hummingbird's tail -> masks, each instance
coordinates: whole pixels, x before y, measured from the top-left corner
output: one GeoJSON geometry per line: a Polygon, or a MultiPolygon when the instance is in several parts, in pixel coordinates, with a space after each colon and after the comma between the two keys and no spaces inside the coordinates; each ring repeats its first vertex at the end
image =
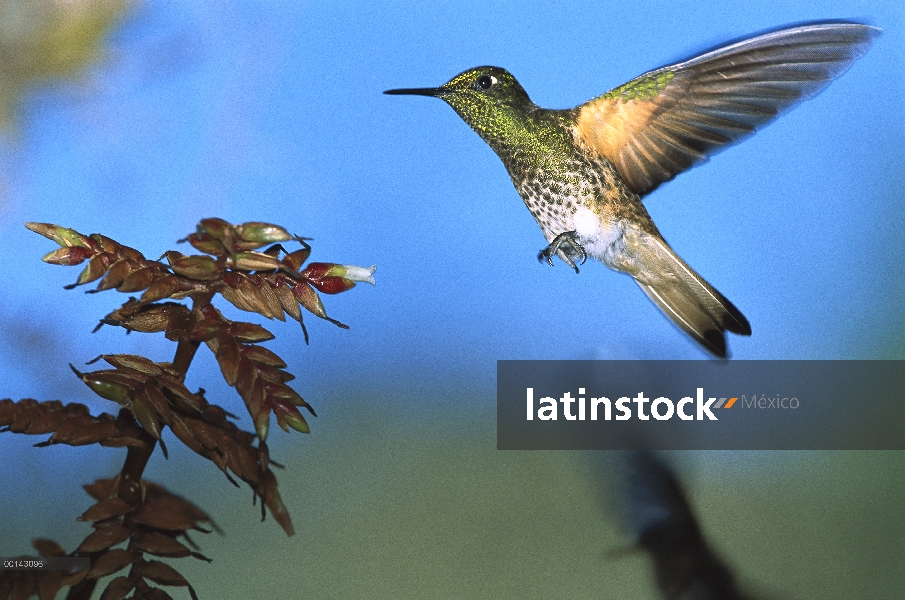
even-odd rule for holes
{"type": "Polygon", "coordinates": [[[635,275],[635,281],[660,310],[679,327],[712,353],[721,358],[728,357],[724,331],[746,336],[752,334],[749,322],[735,306],[694,271],[658,236],[646,236],[644,261],[651,269],[635,275]],[[656,275],[644,276],[650,272],[656,275]]]}

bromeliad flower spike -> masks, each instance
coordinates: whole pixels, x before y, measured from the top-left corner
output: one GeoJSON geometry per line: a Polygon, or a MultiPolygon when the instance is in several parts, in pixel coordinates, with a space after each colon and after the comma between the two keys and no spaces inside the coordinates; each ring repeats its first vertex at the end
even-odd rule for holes
{"type": "Polygon", "coordinates": [[[881,30],[855,23],[827,23],[788,28],[735,43],[680,63],[653,70],[584,104],[569,110],[546,110],[535,105],[515,78],[503,68],[484,66],[465,71],[440,87],[390,90],[384,93],[425,95],[442,99],[493,148],[502,160],[516,188],[550,244],[537,257],[551,264],[554,253],[574,268],[589,255],[615,270],[629,274],[662,312],[705,349],[719,357],[728,356],[724,331],[750,336],[752,327],[740,311],[682,260],[667,244],[641,202],[643,196],[726,145],[742,139],[799,101],[816,95],[866,52],[881,30]]]}
{"type": "Polygon", "coordinates": [[[209,516],[187,500],[141,478],[145,467],[158,442],[166,457],[163,435],[165,428],[190,449],[213,462],[235,486],[238,478],[250,486],[265,518],[267,509],[289,536],[295,529],[279,495],[266,441],[272,413],[282,430],[310,431],[302,409],[315,416],[314,410],[288,383],[294,379],[279,356],[259,344],[275,337],[260,325],[228,320],[212,303],[218,294],[237,308],[284,321],[286,313],[301,324],[307,341],[301,308],[344,329],[349,327],[327,316],[319,293],[334,294],[349,290],[359,281],[374,284],[373,269],[329,263],[307,263],[312,247],[280,226],[257,222],[232,225],[220,219],[204,219],[186,241],[204,254],[187,256],[171,250],[156,261],[145,258],[140,252],[99,234],[86,235],[62,226],[28,222],[27,227],[61,246],[44,257],[46,263],[70,266],[88,262],[72,287],[99,281],[94,292],[112,289],[127,293],[141,293],[101,319],[101,323],[143,333],[161,332],[177,345],[173,362],[156,362],[138,355],[106,354],[90,362],[103,360],[109,368],[86,372],[71,368],[94,393],[119,405],[117,416],[105,413],[95,416],[81,403],[0,400],[0,432],[51,435],[37,446],[94,444],[128,448],[125,464],[117,478],[99,480],[85,489],[98,502],[79,518],[92,523],[95,530],[70,554],[50,540],[34,540],[34,547],[46,558],[89,558],[90,569],[70,571],[0,571],[0,600],[38,595],[51,599],[60,588],[69,586],[68,600],[89,599],[99,578],[130,569],[110,582],[102,597],[147,599],[170,598],[166,593],[150,584],[185,586],[197,598],[189,583],[171,567],[144,555],[206,558],[194,550],[186,531],[214,525],[209,516]],[[193,392],[184,385],[187,370],[202,343],[214,353],[225,381],[239,393],[254,424],[255,434],[238,428],[224,409],[206,400],[203,390],[193,392]],[[297,242],[302,248],[287,253],[281,243],[297,242]]]}

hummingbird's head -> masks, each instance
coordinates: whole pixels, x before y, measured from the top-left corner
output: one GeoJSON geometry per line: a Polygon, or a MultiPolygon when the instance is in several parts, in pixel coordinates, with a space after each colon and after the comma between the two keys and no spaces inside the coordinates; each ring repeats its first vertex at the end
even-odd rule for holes
{"type": "Polygon", "coordinates": [[[401,95],[422,95],[440,98],[448,104],[486,141],[495,149],[513,140],[513,134],[528,127],[530,116],[537,108],[517,80],[506,69],[490,66],[484,66],[471,69],[460,74],[438,88],[416,88],[387,90],[384,94],[401,95]]]}

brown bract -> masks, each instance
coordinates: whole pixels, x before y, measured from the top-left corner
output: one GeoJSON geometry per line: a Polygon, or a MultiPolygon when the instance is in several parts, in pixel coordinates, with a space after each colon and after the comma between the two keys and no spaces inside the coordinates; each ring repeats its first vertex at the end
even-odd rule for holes
{"type": "Polygon", "coordinates": [[[205,560],[187,534],[189,530],[209,532],[205,525],[219,530],[208,515],[187,500],[141,478],[144,469],[158,442],[166,458],[165,429],[191,450],[214,463],[234,485],[243,480],[261,502],[262,520],[268,510],[288,535],[294,535],[292,522],[279,494],[266,442],[272,413],[283,430],[311,431],[299,408],[315,415],[313,408],[289,384],[295,377],[285,370],[286,362],[262,344],[275,336],[259,324],[229,320],[211,303],[219,295],[237,308],[271,319],[285,320],[285,314],[300,322],[307,342],[301,308],[344,328],[348,327],[328,317],[317,290],[330,294],[353,288],[356,282],[374,282],[371,269],[326,263],[312,263],[300,271],[312,250],[303,237],[293,236],[280,226],[257,222],[232,225],[220,219],[204,219],[185,240],[204,254],[188,256],[176,251],[165,252],[159,260],[150,260],[138,251],[100,234],[85,235],[61,226],[32,222],[26,226],[61,246],[44,257],[46,263],[70,266],[88,262],[73,287],[98,281],[93,293],[112,289],[127,293],[139,293],[105,316],[99,324],[123,327],[127,332],[162,333],[177,346],[172,361],[163,362],[132,354],[104,354],[87,363],[105,362],[107,368],[84,372],[73,366],[72,371],[97,395],[118,405],[116,415],[105,413],[94,416],[84,404],[31,400],[0,400],[0,432],[50,436],[35,446],[96,444],[128,448],[124,466],[116,478],[99,480],[84,488],[97,502],[77,519],[92,524],[93,530],[70,555],[49,540],[35,540],[34,546],[44,556],[89,557],[90,569],[74,573],[55,571],[0,571],[0,600],[31,597],[52,598],[63,587],[71,587],[67,599],[90,599],[98,579],[128,571],[112,579],[101,596],[102,600],[169,598],[167,593],[151,584],[188,587],[192,599],[197,596],[184,577],[171,566],[146,555],[175,559],[190,556],[205,560]],[[255,432],[243,431],[232,421],[237,418],[206,399],[204,390],[191,391],[183,382],[197,350],[204,345],[214,354],[226,383],[235,388],[245,404],[255,432]],[[287,253],[279,243],[297,241],[302,249],[287,253]]]}

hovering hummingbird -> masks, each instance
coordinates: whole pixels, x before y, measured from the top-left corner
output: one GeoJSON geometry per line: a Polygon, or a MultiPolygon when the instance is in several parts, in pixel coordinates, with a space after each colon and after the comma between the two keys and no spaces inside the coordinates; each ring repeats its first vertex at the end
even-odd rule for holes
{"type": "Polygon", "coordinates": [[[621,486],[619,503],[623,526],[633,538],[637,547],[646,551],[652,559],[657,585],[664,600],[745,600],[749,597],[740,591],[730,570],[709,546],[701,531],[696,518],[686,498],[681,484],[672,469],[655,454],[644,450],[627,453],[624,463],[624,480],[621,486]]]}
{"type": "Polygon", "coordinates": [[[424,95],[443,99],[501,158],[519,194],[538,223],[549,245],[537,256],[551,265],[554,253],[578,272],[577,263],[593,257],[612,269],[629,274],[660,310],[698,343],[718,357],[727,357],[725,331],[750,336],[750,323],[735,306],[694,271],[665,242],[641,201],[642,197],[726,145],[742,139],[798,101],[816,95],[867,51],[880,29],[853,23],[824,23],[789,28],[744,40],[682,62],[650,71],[573,109],[553,110],[537,107],[509,71],[487,65],[463,72],[438,88],[389,89],[386,94],[424,95]]]}

